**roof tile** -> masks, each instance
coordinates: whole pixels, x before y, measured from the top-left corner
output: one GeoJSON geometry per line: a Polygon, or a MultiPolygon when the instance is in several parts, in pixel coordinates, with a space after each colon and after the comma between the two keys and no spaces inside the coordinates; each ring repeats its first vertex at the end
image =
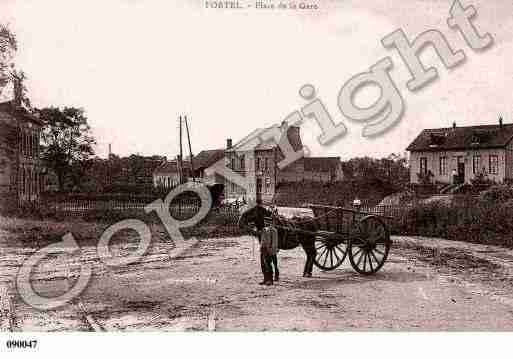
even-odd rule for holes
{"type": "Polygon", "coordinates": [[[513,137],[513,124],[503,124],[502,127],[499,125],[487,125],[471,126],[450,128],[428,129],[423,130],[411,144],[407,148],[408,151],[433,151],[456,150],[478,149],[491,148],[501,148],[507,146],[513,137]]]}

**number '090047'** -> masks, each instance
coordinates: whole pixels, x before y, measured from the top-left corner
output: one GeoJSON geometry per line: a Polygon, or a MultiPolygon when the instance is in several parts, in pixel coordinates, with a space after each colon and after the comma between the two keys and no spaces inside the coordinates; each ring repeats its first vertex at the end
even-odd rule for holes
{"type": "Polygon", "coordinates": [[[10,349],[36,349],[38,343],[37,340],[8,340],[6,343],[7,348],[10,349]]]}

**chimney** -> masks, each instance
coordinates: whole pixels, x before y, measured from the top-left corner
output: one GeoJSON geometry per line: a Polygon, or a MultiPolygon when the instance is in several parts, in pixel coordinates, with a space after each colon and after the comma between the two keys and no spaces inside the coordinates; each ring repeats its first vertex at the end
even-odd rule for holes
{"type": "Polygon", "coordinates": [[[452,125],[453,129],[456,129],[456,122],[453,122],[453,127],[452,125]]]}
{"type": "Polygon", "coordinates": [[[503,126],[503,120],[502,116],[500,116],[499,121],[499,127],[502,128],[503,126]]]}
{"type": "Polygon", "coordinates": [[[22,88],[22,84],[20,78],[14,74],[13,79],[13,89],[14,97],[13,102],[16,108],[17,107],[21,107],[22,103],[22,92],[23,92],[22,88]]]}
{"type": "Polygon", "coordinates": [[[296,151],[301,150],[303,147],[300,134],[300,127],[298,126],[289,126],[287,132],[287,136],[290,144],[293,148],[296,151]]]}
{"type": "Polygon", "coordinates": [[[226,147],[227,149],[231,149],[232,147],[232,139],[230,138],[227,139],[227,143],[226,147]]]}

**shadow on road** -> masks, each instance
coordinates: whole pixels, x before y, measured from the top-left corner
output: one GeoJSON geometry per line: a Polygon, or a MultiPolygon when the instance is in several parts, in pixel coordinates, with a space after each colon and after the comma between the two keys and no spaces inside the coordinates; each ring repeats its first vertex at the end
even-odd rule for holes
{"type": "Polygon", "coordinates": [[[307,279],[299,278],[296,280],[283,280],[283,284],[292,289],[309,289],[316,290],[334,286],[361,284],[363,283],[380,281],[404,283],[413,282],[426,281],[430,279],[426,274],[404,271],[397,271],[379,272],[373,275],[367,276],[361,275],[349,271],[345,272],[336,271],[338,272],[322,273],[322,272],[315,276],[307,279]]]}

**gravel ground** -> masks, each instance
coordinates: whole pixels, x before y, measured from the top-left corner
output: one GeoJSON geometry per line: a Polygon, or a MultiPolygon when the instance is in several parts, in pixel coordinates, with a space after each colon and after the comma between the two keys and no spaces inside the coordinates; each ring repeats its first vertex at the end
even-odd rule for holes
{"type": "MultiPolygon", "coordinates": [[[[93,246],[83,246],[81,254],[73,257],[53,256],[37,267],[34,288],[49,297],[64,293],[66,285],[65,269],[69,261],[75,269],[83,261],[93,265],[94,275],[88,287],[76,302],[55,310],[42,312],[25,305],[12,286],[12,278],[21,264],[35,250],[12,245],[7,232],[0,232],[0,296],[5,301],[6,292],[11,299],[12,324],[8,324],[8,315],[4,313],[1,318],[1,329],[19,331],[132,330],[174,331],[193,330],[241,331],[290,330],[513,330],[513,297],[511,276],[496,263],[476,258],[455,248],[452,252],[434,253],[412,245],[404,245],[403,238],[391,250],[389,259],[381,271],[375,275],[367,277],[358,274],[346,263],[335,271],[325,272],[315,269],[313,278],[301,278],[304,256],[300,249],[280,252],[281,281],[271,288],[257,285],[260,280],[258,254],[254,237],[205,239],[180,257],[170,260],[166,253],[173,248],[168,243],[156,241],[142,263],[116,268],[108,268],[99,261],[93,246]]],[[[136,247],[131,241],[127,244],[117,244],[114,252],[124,256],[136,247]]]]}

